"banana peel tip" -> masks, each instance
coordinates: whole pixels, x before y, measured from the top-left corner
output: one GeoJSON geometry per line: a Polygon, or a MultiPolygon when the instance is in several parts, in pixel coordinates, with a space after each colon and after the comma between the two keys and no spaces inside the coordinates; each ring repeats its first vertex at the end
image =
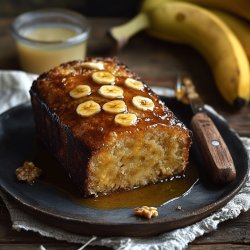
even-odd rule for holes
{"type": "Polygon", "coordinates": [[[241,108],[247,104],[246,100],[240,97],[237,97],[234,101],[233,105],[236,109],[240,109],[241,108]]]}

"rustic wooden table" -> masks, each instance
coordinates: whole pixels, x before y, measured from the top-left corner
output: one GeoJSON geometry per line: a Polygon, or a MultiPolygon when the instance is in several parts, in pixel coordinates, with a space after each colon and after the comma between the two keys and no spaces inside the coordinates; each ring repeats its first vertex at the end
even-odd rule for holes
{"type": "MultiPolygon", "coordinates": [[[[160,85],[174,88],[176,76],[181,73],[187,73],[191,74],[199,92],[205,101],[211,105],[227,119],[231,127],[235,129],[241,136],[246,136],[250,137],[250,104],[239,111],[234,110],[225,103],[217,91],[210,71],[208,66],[202,57],[195,51],[189,47],[163,42],[149,37],[142,33],[132,38],[128,45],[121,52],[117,53],[113,50],[114,46],[106,36],[106,32],[109,27],[122,23],[125,20],[119,19],[109,19],[91,18],[92,30],[88,51],[88,56],[104,56],[117,55],[121,61],[128,65],[146,81],[151,85],[160,85]]],[[[197,239],[189,245],[189,249],[250,249],[250,211],[242,214],[236,219],[220,224],[217,230],[197,239]]],[[[42,237],[35,233],[29,232],[17,232],[12,229],[9,214],[4,204],[0,199],[0,250],[20,249],[38,249],[42,243],[48,249],[77,249],[80,244],[70,244],[42,237]]],[[[0,69],[19,69],[14,43],[9,31],[9,25],[13,19],[0,19],[0,69]]],[[[87,247],[87,249],[101,249],[96,247],[87,247]]]]}

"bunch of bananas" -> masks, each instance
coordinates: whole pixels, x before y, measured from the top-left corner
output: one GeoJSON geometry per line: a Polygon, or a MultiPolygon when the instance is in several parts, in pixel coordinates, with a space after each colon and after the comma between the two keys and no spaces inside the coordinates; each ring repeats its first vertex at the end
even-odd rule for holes
{"type": "Polygon", "coordinates": [[[250,55],[250,5],[248,0],[230,0],[226,1],[210,0],[144,0],[141,9],[140,13],[127,23],[120,26],[114,27],[110,30],[111,36],[117,41],[119,46],[123,46],[131,36],[144,29],[151,35],[161,39],[190,45],[199,51],[205,58],[208,62],[212,70],[217,87],[224,98],[227,102],[237,107],[241,107],[250,101],[250,69],[249,65],[250,55]]]}

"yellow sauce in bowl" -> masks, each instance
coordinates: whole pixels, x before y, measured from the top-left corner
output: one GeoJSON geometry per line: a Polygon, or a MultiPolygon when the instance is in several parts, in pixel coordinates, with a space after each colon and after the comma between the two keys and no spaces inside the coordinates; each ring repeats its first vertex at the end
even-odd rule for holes
{"type": "Polygon", "coordinates": [[[16,40],[17,50],[19,57],[20,65],[22,69],[28,72],[40,74],[64,62],[81,59],[85,58],[86,54],[87,41],[89,30],[84,18],[80,15],[70,11],[64,10],[53,10],[36,11],[24,14],[16,18],[12,26],[13,35],[16,40]]]}
{"type": "MultiPolygon", "coordinates": [[[[82,59],[86,56],[86,41],[81,43],[66,47],[55,46],[49,46],[45,44],[33,46],[22,42],[17,42],[17,48],[21,67],[26,71],[39,74],[48,70],[61,63],[73,60],[82,59]]],[[[29,33],[25,34],[26,37],[34,41],[51,42],[62,42],[67,40],[73,37],[78,34],[76,32],[67,28],[56,28],[41,28],[34,30],[29,33]]]]}

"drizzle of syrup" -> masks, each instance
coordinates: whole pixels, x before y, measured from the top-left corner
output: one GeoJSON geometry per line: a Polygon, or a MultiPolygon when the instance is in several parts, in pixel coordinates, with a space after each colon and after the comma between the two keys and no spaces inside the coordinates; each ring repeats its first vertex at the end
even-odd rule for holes
{"type": "Polygon", "coordinates": [[[47,151],[43,146],[38,143],[35,143],[34,152],[35,157],[34,164],[43,170],[43,177],[40,181],[44,184],[57,189],[74,202],[83,206],[92,207],[98,209],[131,208],[142,206],[160,206],[171,200],[186,194],[198,180],[198,174],[193,162],[190,163],[184,176],[180,177],[175,177],[170,180],[146,186],[147,187],[138,188],[128,191],[117,192],[104,196],[93,197],[87,198],[83,198],[77,190],[71,183],[63,168],[47,151]]]}

